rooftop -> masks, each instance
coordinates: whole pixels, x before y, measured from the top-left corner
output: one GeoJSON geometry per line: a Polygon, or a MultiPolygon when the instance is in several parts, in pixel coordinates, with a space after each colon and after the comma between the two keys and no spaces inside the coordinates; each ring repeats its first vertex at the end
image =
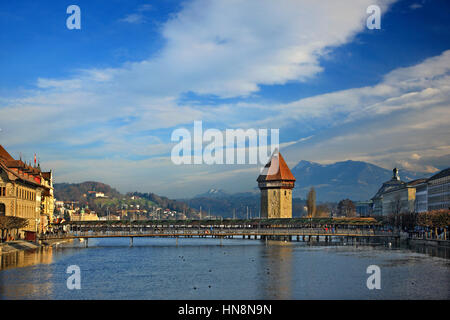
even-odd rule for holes
{"type": "Polygon", "coordinates": [[[443,170],[429,178],[429,182],[430,181],[442,178],[450,175],[450,168],[447,168],[443,170]]]}
{"type": "Polygon", "coordinates": [[[286,163],[284,159],[279,151],[275,151],[270,160],[263,169],[263,173],[259,176],[257,180],[258,182],[267,181],[294,181],[296,180],[286,163]]]}
{"type": "Polygon", "coordinates": [[[17,160],[12,157],[5,149],[1,144],[0,147],[0,167],[4,169],[9,176],[13,179],[17,179],[18,178],[25,182],[37,185],[46,187],[45,180],[50,180],[52,175],[51,172],[42,172],[39,166],[35,167],[27,164],[21,160],[17,160]]]}

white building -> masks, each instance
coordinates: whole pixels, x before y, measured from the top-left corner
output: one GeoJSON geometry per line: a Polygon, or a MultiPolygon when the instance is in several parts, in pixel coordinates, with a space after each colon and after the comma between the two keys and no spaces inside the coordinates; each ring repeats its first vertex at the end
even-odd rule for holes
{"type": "Polygon", "coordinates": [[[431,177],[428,181],[427,203],[429,211],[433,210],[446,209],[450,209],[450,168],[448,168],[443,170],[431,177]]]}

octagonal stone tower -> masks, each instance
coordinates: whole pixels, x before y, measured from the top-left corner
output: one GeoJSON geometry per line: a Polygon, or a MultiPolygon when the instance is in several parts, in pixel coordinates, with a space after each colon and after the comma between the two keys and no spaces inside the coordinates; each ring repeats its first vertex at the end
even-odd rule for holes
{"type": "Polygon", "coordinates": [[[296,180],[279,151],[275,151],[272,156],[270,161],[266,165],[263,171],[257,180],[259,188],[261,192],[261,218],[292,218],[292,190],[294,187],[296,180]]]}

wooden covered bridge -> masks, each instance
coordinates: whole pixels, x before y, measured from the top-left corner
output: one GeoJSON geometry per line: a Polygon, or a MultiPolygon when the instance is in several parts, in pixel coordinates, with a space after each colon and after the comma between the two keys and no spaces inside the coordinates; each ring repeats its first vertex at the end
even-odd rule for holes
{"type": "Polygon", "coordinates": [[[297,241],[322,241],[329,242],[335,239],[350,241],[368,241],[372,239],[391,241],[399,239],[399,234],[386,229],[382,224],[373,218],[295,218],[293,219],[267,219],[233,220],[229,219],[219,220],[167,220],[109,221],[70,221],[54,226],[54,232],[41,236],[39,240],[62,239],[82,239],[87,240],[91,238],[111,238],[126,237],[130,238],[130,246],[133,242],[133,238],[151,237],[196,238],[212,237],[217,238],[240,238],[249,239],[297,241]]]}

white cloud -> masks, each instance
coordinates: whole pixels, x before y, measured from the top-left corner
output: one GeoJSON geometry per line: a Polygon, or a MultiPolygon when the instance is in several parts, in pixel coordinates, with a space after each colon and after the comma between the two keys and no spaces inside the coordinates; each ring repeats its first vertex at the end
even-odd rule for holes
{"type": "MultiPolygon", "coordinates": [[[[322,70],[317,59],[332,47],[342,45],[364,28],[365,9],[374,0],[355,1],[301,1],[243,0],[223,1],[195,0],[185,4],[181,11],[162,26],[162,32],[168,43],[155,57],[138,63],[125,64],[122,68],[79,70],[78,75],[70,79],[37,79],[37,89],[24,98],[8,100],[0,111],[11,119],[7,126],[11,139],[27,141],[40,140],[53,136],[65,141],[71,141],[60,129],[81,127],[86,136],[103,136],[95,128],[95,122],[99,128],[109,121],[123,115],[136,118],[128,130],[134,131],[171,127],[199,119],[222,120],[236,122],[236,113],[241,114],[240,110],[253,106],[240,104],[216,107],[213,111],[209,106],[194,107],[177,105],[176,99],[181,93],[190,91],[228,96],[247,95],[258,90],[258,85],[281,83],[291,80],[304,80],[322,70]],[[56,119],[43,130],[37,130],[32,138],[20,133],[19,127],[35,126],[49,119],[56,119]]],[[[138,14],[151,9],[148,4],[137,8],[138,14]]],[[[384,8],[393,1],[375,1],[384,8]]],[[[134,16],[129,22],[140,20],[134,16]]]]}
{"type": "Polygon", "coordinates": [[[423,7],[423,5],[418,3],[414,3],[410,5],[409,8],[413,10],[418,9],[422,7],[423,7]]]}
{"type": "Polygon", "coordinates": [[[441,55],[430,58],[414,66],[396,69],[385,76],[382,82],[374,86],[341,91],[300,100],[286,106],[280,106],[279,109],[290,110],[289,117],[280,115],[277,121],[284,122],[289,121],[306,122],[313,118],[329,119],[331,124],[324,134],[316,136],[310,144],[293,145],[289,154],[302,154],[304,158],[321,162],[330,162],[347,159],[367,161],[386,167],[401,166],[419,171],[430,172],[437,169],[421,159],[423,154],[429,157],[441,157],[449,153],[450,137],[450,72],[450,51],[445,51],[441,55]]]}
{"type": "Polygon", "coordinates": [[[137,10],[140,12],[142,12],[149,11],[153,9],[153,6],[150,4],[142,4],[144,5],[140,5],[137,10]]]}
{"type": "MultiPolygon", "coordinates": [[[[81,147],[76,156],[119,153],[150,157],[167,153],[169,146],[151,131],[189,125],[195,120],[217,122],[231,127],[280,128],[295,125],[307,125],[312,118],[329,123],[329,130],[299,140],[297,144],[286,143],[282,146],[293,151],[287,161],[308,159],[320,162],[347,159],[363,159],[386,165],[402,159],[410,159],[412,154],[440,156],[449,151],[441,147],[449,144],[449,80],[450,51],[413,66],[392,71],[378,85],[329,93],[285,104],[256,105],[238,102],[214,106],[181,105],[176,101],[182,93],[214,94],[223,97],[236,97],[254,94],[262,84],[283,84],[289,81],[306,81],[321,72],[320,58],[332,54],[332,48],[347,43],[365,27],[366,7],[378,3],[384,13],[393,1],[353,0],[302,1],[242,0],[217,1],[197,0],[185,4],[181,11],[164,24],[161,29],[167,45],[152,58],[136,63],[129,63],[120,68],[79,70],[77,76],[70,79],[38,79],[36,89],[23,98],[1,99],[0,122],[2,143],[15,146],[51,143],[81,147]],[[102,141],[102,146],[82,147],[102,141]]],[[[106,163],[98,160],[59,162],[55,153],[55,169],[61,173],[60,182],[92,175],[124,185],[124,180],[133,178],[157,191],[162,182],[170,183],[182,170],[174,170],[170,161],[159,162],[157,167],[150,165],[148,160],[110,160],[106,163]]],[[[125,22],[138,23],[141,15],[151,7],[141,7],[125,22]]]]}
{"type": "MultiPolygon", "coordinates": [[[[297,1],[247,0],[217,1],[195,0],[185,5],[183,9],[164,25],[162,32],[168,45],[163,49],[158,58],[130,65],[129,69],[120,76],[135,84],[137,79],[140,85],[154,94],[177,94],[187,91],[192,91],[203,94],[214,94],[226,97],[246,95],[256,92],[260,84],[282,84],[291,80],[303,81],[315,75],[322,70],[318,60],[332,47],[341,45],[351,40],[354,35],[365,28],[366,9],[369,5],[374,4],[373,0],[353,1],[297,1]],[[163,77],[154,77],[155,74],[163,77]]],[[[374,1],[384,9],[393,1],[374,1]]]]}
{"type": "Polygon", "coordinates": [[[139,24],[145,22],[145,18],[142,14],[138,13],[127,14],[124,18],[119,19],[119,21],[124,22],[126,22],[132,24],[139,24]]]}
{"type": "MultiPolygon", "coordinates": [[[[337,125],[379,115],[388,114],[398,111],[405,111],[414,109],[418,110],[440,106],[447,106],[450,100],[450,49],[438,56],[427,59],[421,63],[410,67],[397,69],[387,74],[379,84],[373,86],[344,90],[306,98],[290,103],[277,106],[277,117],[265,120],[275,124],[280,123],[304,121],[315,118],[329,119],[332,124],[337,125]],[[341,116],[336,117],[337,113],[341,116]]],[[[429,121],[441,121],[442,118],[436,118],[429,121]]],[[[420,122],[415,125],[420,126],[420,122]]]]}
{"type": "Polygon", "coordinates": [[[152,5],[150,4],[143,4],[138,7],[135,12],[127,15],[123,18],[119,19],[119,22],[124,22],[132,24],[139,24],[147,22],[144,12],[152,10],[152,5]]]}

